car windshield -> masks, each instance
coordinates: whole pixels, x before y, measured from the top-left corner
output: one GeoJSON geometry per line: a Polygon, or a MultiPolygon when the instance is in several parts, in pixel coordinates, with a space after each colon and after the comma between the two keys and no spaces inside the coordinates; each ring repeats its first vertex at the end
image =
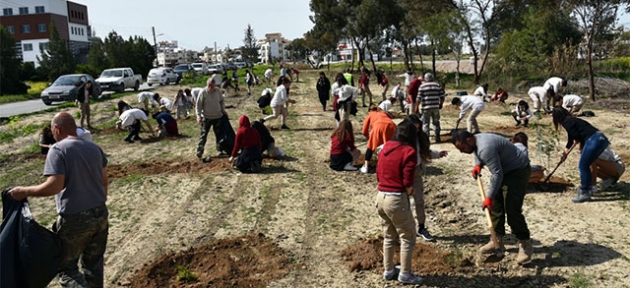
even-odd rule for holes
{"type": "Polygon", "coordinates": [[[101,77],[122,77],[123,73],[123,70],[106,70],[102,72],[101,77]]]}
{"type": "Polygon", "coordinates": [[[164,71],[160,69],[152,69],[151,71],[150,69],[149,75],[153,75],[162,74],[164,71]]]}
{"type": "Polygon", "coordinates": [[[70,86],[74,85],[80,81],[80,75],[75,75],[77,76],[62,76],[56,79],[52,85],[50,86],[70,86]]]}
{"type": "Polygon", "coordinates": [[[188,66],[186,65],[179,65],[175,67],[174,70],[188,70],[188,66]]]}
{"type": "Polygon", "coordinates": [[[201,68],[204,66],[201,64],[193,64],[191,65],[195,68],[201,68]]]}

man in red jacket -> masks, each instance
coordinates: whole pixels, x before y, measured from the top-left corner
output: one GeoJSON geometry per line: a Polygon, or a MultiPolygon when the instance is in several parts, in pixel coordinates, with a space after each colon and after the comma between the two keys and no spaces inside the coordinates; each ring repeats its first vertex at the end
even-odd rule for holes
{"type": "Polygon", "coordinates": [[[418,111],[415,104],[418,93],[419,88],[422,83],[422,80],[419,75],[419,77],[414,78],[411,82],[408,88],[407,93],[408,96],[407,101],[409,105],[409,108],[408,115],[410,115],[417,112],[418,111]]]}

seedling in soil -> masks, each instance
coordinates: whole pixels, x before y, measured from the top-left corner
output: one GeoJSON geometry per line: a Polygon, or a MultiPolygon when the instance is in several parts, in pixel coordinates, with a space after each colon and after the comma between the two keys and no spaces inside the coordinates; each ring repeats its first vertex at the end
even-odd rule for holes
{"type": "Polygon", "coordinates": [[[198,280],[198,278],[196,274],[186,268],[186,267],[180,265],[176,267],[178,268],[177,280],[180,282],[194,282],[198,280]]]}

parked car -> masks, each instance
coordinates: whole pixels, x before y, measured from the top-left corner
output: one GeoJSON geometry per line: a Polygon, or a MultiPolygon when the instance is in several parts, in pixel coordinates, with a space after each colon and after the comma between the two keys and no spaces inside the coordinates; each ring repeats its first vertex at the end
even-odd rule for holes
{"type": "Polygon", "coordinates": [[[242,69],[247,67],[247,63],[245,62],[236,62],[232,63],[239,69],[242,69]]]}
{"type": "Polygon", "coordinates": [[[179,76],[180,81],[184,74],[195,70],[191,64],[179,64],[173,68],[173,72],[174,72],[179,75],[179,76]]]}
{"type": "Polygon", "coordinates": [[[228,63],[222,63],[222,64],[224,68],[224,70],[233,70],[238,68],[235,64],[231,62],[226,62],[228,63]]]}
{"type": "Polygon", "coordinates": [[[209,65],[207,70],[209,71],[207,72],[211,74],[217,72],[215,73],[222,74],[224,71],[224,69],[222,65],[220,64],[212,64],[214,65],[209,65]]]}
{"type": "Polygon", "coordinates": [[[78,91],[83,88],[84,83],[90,80],[93,84],[94,93],[94,97],[101,95],[101,89],[99,83],[95,81],[93,77],[87,74],[69,74],[60,76],[48,87],[42,91],[40,96],[45,105],[50,105],[54,102],[72,101],[76,100],[78,91]]]}
{"type": "Polygon", "coordinates": [[[208,74],[208,66],[206,63],[200,62],[199,63],[195,63],[191,64],[191,65],[196,72],[196,73],[200,75],[204,75],[208,74]]]}
{"type": "Polygon", "coordinates": [[[154,84],[165,85],[172,83],[178,84],[180,79],[179,75],[174,72],[171,68],[162,67],[156,68],[150,70],[147,77],[147,83],[150,87],[154,84]]]}
{"type": "Polygon", "coordinates": [[[142,76],[138,74],[134,74],[133,70],[130,68],[114,68],[104,70],[99,77],[95,81],[99,83],[102,91],[115,91],[119,93],[123,93],[126,88],[133,88],[134,91],[138,91],[141,83],[142,83],[142,76]]]}

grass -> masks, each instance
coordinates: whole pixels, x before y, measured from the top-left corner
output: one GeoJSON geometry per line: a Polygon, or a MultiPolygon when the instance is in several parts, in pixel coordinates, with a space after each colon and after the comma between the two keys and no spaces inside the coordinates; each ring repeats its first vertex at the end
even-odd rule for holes
{"type": "Polygon", "coordinates": [[[577,271],[572,275],[571,276],[569,280],[569,287],[574,288],[585,288],[592,287],[592,284],[590,279],[588,279],[588,276],[582,272],[581,271],[577,271]]]}
{"type": "Polygon", "coordinates": [[[41,93],[44,89],[48,87],[47,82],[32,82],[26,81],[31,87],[27,92],[27,94],[9,95],[4,95],[0,97],[0,104],[4,104],[9,103],[24,101],[28,100],[39,99],[41,93]]]}
{"type": "Polygon", "coordinates": [[[178,273],[177,274],[177,281],[182,282],[194,282],[198,280],[198,276],[194,273],[185,267],[181,265],[177,266],[178,273]]]}

